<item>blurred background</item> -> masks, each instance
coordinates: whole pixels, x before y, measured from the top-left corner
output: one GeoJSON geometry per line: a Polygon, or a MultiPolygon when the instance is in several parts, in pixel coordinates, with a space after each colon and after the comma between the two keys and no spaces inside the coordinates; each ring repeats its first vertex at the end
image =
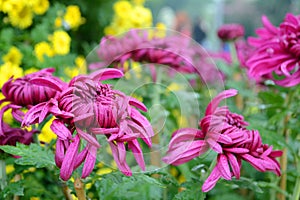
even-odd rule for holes
{"type": "MultiPolygon", "coordinates": [[[[153,16],[153,23],[162,22],[166,24],[169,29],[176,29],[176,20],[177,20],[186,25],[192,35],[194,27],[200,23],[205,34],[205,38],[202,42],[203,45],[210,50],[217,50],[220,46],[216,33],[217,28],[224,23],[239,23],[245,26],[245,36],[255,35],[255,28],[261,26],[261,16],[266,15],[274,25],[278,25],[282,20],[287,12],[299,13],[300,4],[298,0],[270,0],[266,1],[250,0],[184,0],[145,0],[145,6],[151,9],[153,16]]],[[[85,24],[83,24],[72,38],[76,37],[80,41],[85,41],[76,47],[83,53],[89,50],[94,46],[97,45],[94,41],[99,41],[104,34],[103,30],[111,21],[113,14],[113,5],[116,0],[111,1],[103,0],[88,1],[80,0],[63,0],[58,2],[66,4],[76,4],[81,7],[83,16],[87,19],[85,24]]],[[[50,1],[51,4],[56,1],[50,1]]]]}

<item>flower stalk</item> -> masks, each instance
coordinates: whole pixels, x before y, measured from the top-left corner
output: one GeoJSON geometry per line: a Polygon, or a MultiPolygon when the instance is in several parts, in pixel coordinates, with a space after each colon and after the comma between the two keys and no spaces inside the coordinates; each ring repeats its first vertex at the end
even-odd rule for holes
{"type": "Polygon", "coordinates": [[[74,186],[77,198],[79,199],[77,200],[86,200],[86,198],[84,184],[81,180],[80,178],[76,178],[74,184],[74,186]]]}
{"type": "Polygon", "coordinates": [[[66,200],[73,200],[72,196],[71,195],[71,191],[68,186],[64,183],[63,182],[62,188],[64,196],[66,200]]]}

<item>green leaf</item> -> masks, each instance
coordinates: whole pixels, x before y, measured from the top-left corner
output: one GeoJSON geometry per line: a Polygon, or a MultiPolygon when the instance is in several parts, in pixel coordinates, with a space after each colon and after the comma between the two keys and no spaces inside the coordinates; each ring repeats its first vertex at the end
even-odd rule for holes
{"type": "Polygon", "coordinates": [[[3,191],[0,192],[0,197],[6,198],[8,195],[12,195],[23,196],[24,194],[24,190],[23,183],[24,185],[23,181],[19,181],[17,182],[13,182],[8,184],[3,190],[3,191]]]}
{"type": "Polygon", "coordinates": [[[99,188],[98,193],[99,197],[104,200],[115,199],[129,199],[133,200],[146,199],[162,199],[162,190],[161,188],[165,186],[154,178],[151,177],[144,174],[134,174],[133,176],[129,177],[123,175],[119,173],[113,173],[103,176],[101,180],[97,179],[95,183],[96,188],[99,188]]]}
{"type": "Polygon", "coordinates": [[[183,185],[182,183],[182,187],[185,188],[180,193],[176,194],[173,200],[193,200],[195,199],[200,200],[204,200],[206,195],[205,193],[201,191],[201,185],[202,185],[199,180],[194,179],[194,180],[186,182],[183,185]]]}
{"type": "Polygon", "coordinates": [[[13,155],[20,156],[21,157],[17,159],[16,158],[15,163],[21,165],[32,165],[38,168],[53,166],[55,165],[53,152],[44,148],[37,144],[31,143],[33,144],[27,145],[22,144],[18,142],[16,146],[3,145],[5,146],[0,146],[0,149],[8,153],[13,155]]]}
{"type": "Polygon", "coordinates": [[[14,33],[13,29],[11,28],[4,28],[6,29],[1,30],[0,35],[0,39],[1,43],[10,44],[11,44],[13,39],[14,33]]]}
{"type": "Polygon", "coordinates": [[[257,193],[263,193],[263,191],[259,186],[258,182],[252,180],[244,177],[242,177],[238,180],[233,180],[230,182],[236,186],[233,187],[240,188],[247,188],[257,193]]]}

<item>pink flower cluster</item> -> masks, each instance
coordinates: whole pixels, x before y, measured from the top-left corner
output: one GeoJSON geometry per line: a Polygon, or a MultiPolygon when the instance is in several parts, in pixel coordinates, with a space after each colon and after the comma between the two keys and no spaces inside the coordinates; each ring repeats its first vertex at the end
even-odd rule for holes
{"type": "Polygon", "coordinates": [[[201,129],[186,128],[180,129],[173,133],[166,156],[163,159],[164,162],[175,165],[179,165],[189,161],[194,158],[203,154],[211,149],[218,153],[216,165],[202,186],[202,191],[206,192],[212,189],[220,178],[224,178],[226,180],[231,180],[233,177],[240,178],[241,162],[243,160],[247,161],[256,169],[262,172],[271,171],[280,176],[280,166],[276,158],[282,155],[282,151],[274,151],[272,147],[266,144],[263,144],[260,136],[258,130],[247,130],[248,123],[244,120],[243,116],[230,112],[226,106],[217,107],[222,100],[237,94],[236,90],[231,89],[222,92],[211,101],[207,107],[204,117],[200,120],[199,125],[201,129]]]}
{"type": "Polygon", "coordinates": [[[30,125],[36,123],[41,123],[50,113],[57,118],[52,122],[51,129],[57,134],[56,151],[55,158],[56,164],[60,169],[60,177],[64,180],[68,180],[74,171],[84,162],[81,177],[85,179],[92,171],[96,162],[97,152],[100,145],[97,139],[97,135],[105,135],[111,148],[114,159],[120,170],[126,175],[130,176],[132,173],[126,161],[126,151],[131,150],[138,164],[145,171],[145,165],[142,150],[137,138],[142,139],[151,148],[151,138],[154,134],[150,123],[137,109],[147,112],[147,108],[139,101],[116,90],[113,90],[110,85],[101,83],[101,81],[114,78],[119,78],[124,75],[120,70],[114,69],[104,69],[95,72],[89,75],[80,75],[73,78],[67,86],[52,85],[50,80],[42,78],[36,78],[35,83],[39,85],[47,85],[58,92],[58,95],[46,102],[43,102],[32,107],[26,114],[22,123],[24,125],[30,125]],[[81,145],[85,145],[83,149],[79,149],[81,145]]]}
{"type": "Polygon", "coordinates": [[[300,84],[300,72],[299,67],[300,57],[300,15],[296,16],[292,14],[287,14],[283,22],[277,27],[271,24],[271,23],[265,15],[262,18],[263,27],[256,30],[258,38],[249,37],[248,42],[256,48],[256,50],[246,63],[249,69],[249,75],[258,82],[268,79],[272,80],[277,84],[284,87],[291,87],[300,84]]]}

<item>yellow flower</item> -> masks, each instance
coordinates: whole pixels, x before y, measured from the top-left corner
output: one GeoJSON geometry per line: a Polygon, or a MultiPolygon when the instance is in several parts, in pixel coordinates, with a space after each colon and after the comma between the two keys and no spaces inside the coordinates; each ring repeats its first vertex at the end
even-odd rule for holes
{"type": "Polygon", "coordinates": [[[10,48],[7,54],[2,57],[2,59],[4,62],[8,62],[13,64],[16,65],[20,65],[23,57],[22,53],[19,50],[19,49],[14,46],[10,48]]]}
{"type": "Polygon", "coordinates": [[[8,15],[10,22],[13,25],[11,26],[17,27],[21,29],[24,29],[28,27],[32,24],[33,14],[31,7],[29,5],[23,4],[20,9],[19,11],[18,9],[14,10],[14,9],[9,12],[8,15]]]}
{"type": "MultiPolygon", "coordinates": [[[[11,109],[8,110],[4,113],[3,118],[4,122],[8,124],[12,124],[14,120],[11,112],[11,109]]],[[[5,102],[1,104],[0,109],[7,105],[8,104],[10,103],[7,102],[5,102]]],[[[0,94],[0,98],[1,100],[5,98],[3,94],[1,92],[0,94]]]]}
{"type": "Polygon", "coordinates": [[[70,5],[69,7],[68,5],[66,12],[64,16],[64,20],[68,25],[71,29],[75,29],[77,28],[84,23],[85,23],[85,20],[82,16],[81,18],[80,8],[78,6],[74,5],[70,5]]]}
{"type": "Polygon", "coordinates": [[[116,2],[113,6],[114,12],[115,12],[117,16],[124,18],[128,17],[128,15],[132,10],[132,4],[131,6],[130,2],[123,0],[116,2]]]}
{"type": "Polygon", "coordinates": [[[2,0],[2,2],[0,2],[0,6],[1,10],[5,13],[8,13],[12,11],[19,11],[22,7],[24,3],[22,0],[20,4],[20,0],[2,0]]]}
{"type": "Polygon", "coordinates": [[[15,77],[13,78],[18,78],[23,76],[23,72],[22,68],[21,68],[17,65],[13,64],[9,62],[7,62],[0,66],[0,75],[1,73],[0,80],[0,88],[2,88],[3,84],[10,78],[13,76],[15,77]]]}
{"type": "Polygon", "coordinates": [[[38,136],[39,141],[46,143],[50,143],[53,140],[57,138],[56,134],[54,133],[53,132],[50,127],[52,123],[52,122],[55,118],[54,117],[50,119],[43,127],[40,134],[38,136]]]}
{"type": "Polygon", "coordinates": [[[53,47],[55,53],[60,55],[64,55],[69,53],[70,51],[71,38],[70,37],[65,31],[59,30],[57,32],[56,30],[52,36],[51,40],[53,47]]]}
{"type": "Polygon", "coordinates": [[[11,165],[6,165],[6,174],[10,174],[11,173],[15,170],[14,165],[10,164],[11,165]]]}
{"type": "Polygon", "coordinates": [[[58,28],[62,26],[62,18],[61,17],[57,17],[55,20],[54,24],[55,28],[58,28]]]}
{"type": "Polygon", "coordinates": [[[152,25],[152,14],[150,10],[150,9],[141,6],[137,6],[131,11],[130,16],[130,21],[131,21],[133,25],[133,29],[134,28],[151,27],[152,25]]]}
{"type": "Polygon", "coordinates": [[[47,0],[35,0],[33,6],[33,12],[36,14],[41,15],[43,14],[48,10],[49,6],[49,1],[47,0]]]}
{"type": "Polygon", "coordinates": [[[45,55],[49,57],[50,57],[54,56],[54,52],[52,48],[49,43],[45,42],[39,42],[41,43],[37,43],[34,47],[34,50],[35,54],[39,61],[43,62],[44,60],[44,55],[45,55]]]}

